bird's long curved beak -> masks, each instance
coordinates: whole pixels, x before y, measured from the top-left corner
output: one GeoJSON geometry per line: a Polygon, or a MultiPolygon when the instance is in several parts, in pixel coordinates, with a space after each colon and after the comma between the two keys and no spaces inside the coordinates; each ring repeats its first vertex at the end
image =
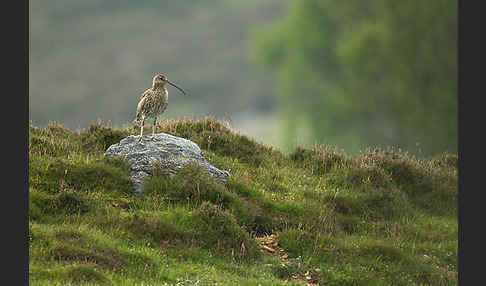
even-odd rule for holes
{"type": "Polygon", "coordinates": [[[167,80],[168,83],[173,86],[180,90],[185,96],[186,94],[183,89],[179,87],[173,83],[167,80]]]}

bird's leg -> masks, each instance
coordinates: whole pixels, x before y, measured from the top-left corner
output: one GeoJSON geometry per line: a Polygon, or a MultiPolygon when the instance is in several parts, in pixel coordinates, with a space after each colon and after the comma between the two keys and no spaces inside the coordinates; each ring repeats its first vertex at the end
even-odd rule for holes
{"type": "Polygon", "coordinates": [[[153,125],[153,130],[152,135],[156,134],[155,133],[156,125],[156,118],[154,118],[153,125]]]}
{"type": "Polygon", "coordinates": [[[141,128],[140,132],[140,136],[139,143],[142,139],[144,125],[144,118],[142,118],[141,128]]]}

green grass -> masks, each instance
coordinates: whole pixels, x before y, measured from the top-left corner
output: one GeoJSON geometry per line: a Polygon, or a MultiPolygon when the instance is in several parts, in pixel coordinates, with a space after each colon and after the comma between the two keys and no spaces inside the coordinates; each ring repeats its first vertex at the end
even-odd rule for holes
{"type": "Polygon", "coordinates": [[[211,164],[232,174],[226,186],[216,181],[198,166],[188,165],[170,180],[163,169],[156,166],[153,177],[147,180],[145,194],[132,193],[128,165],[122,160],[105,158],[103,154],[107,147],[130,134],[139,134],[136,128],[113,129],[102,124],[95,124],[80,132],[75,132],[55,123],[43,128],[29,126],[29,280],[31,285],[306,285],[305,276],[310,276],[313,283],[323,285],[457,285],[457,154],[444,154],[420,160],[394,149],[369,149],[356,156],[348,156],[329,146],[317,146],[311,149],[297,148],[288,155],[232,131],[224,123],[207,119],[163,122],[156,130],[196,141],[211,164]],[[267,256],[262,253],[254,237],[277,234],[280,246],[289,257],[267,256]]]}

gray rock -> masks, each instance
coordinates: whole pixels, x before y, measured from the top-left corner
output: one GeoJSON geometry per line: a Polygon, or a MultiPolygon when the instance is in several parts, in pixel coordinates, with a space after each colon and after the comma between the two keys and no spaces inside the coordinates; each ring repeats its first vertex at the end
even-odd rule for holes
{"type": "Polygon", "coordinates": [[[130,174],[135,190],[139,192],[144,190],[143,180],[152,174],[152,169],[155,162],[159,161],[169,173],[171,175],[176,174],[179,169],[188,164],[194,162],[200,165],[209,172],[212,176],[225,183],[230,175],[227,171],[220,170],[212,165],[204,158],[198,145],[192,141],[182,138],[163,133],[152,135],[144,135],[139,143],[140,136],[131,135],[121,140],[119,143],[111,145],[106,151],[105,156],[109,157],[122,156],[124,160],[128,161],[131,166],[131,172],[130,174]]]}

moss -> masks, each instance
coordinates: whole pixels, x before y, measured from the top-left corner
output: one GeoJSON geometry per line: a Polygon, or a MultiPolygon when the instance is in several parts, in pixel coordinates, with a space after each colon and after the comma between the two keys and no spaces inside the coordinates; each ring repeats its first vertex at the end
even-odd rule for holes
{"type": "Polygon", "coordinates": [[[29,192],[29,217],[33,220],[41,220],[47,216],[71,215],[78,214],[83,214],[89,211],[92,207],[91,203],[85,196],[71,192],[64,192],[53,195],[33,190],[29,192]]]}
{"type": "Polygon", "coordinates": [[[67,271],[67,275],[71,281],[76,283],[87,282],[91,284],[104,284],[110,285],[113,283],[104,274],[96,270],[93,265],[78,265],[69,267],[67,271]]]}
{"type": "Polygon", "coordinates": [[[78,214],[76,213],[82,214],[88,212],[90,208],[90,204],[85,198],[78,194],[71,192],[64,192],[56,195],[56,208],[67,214],[78,214]]]}
{"type": "Polygon", "coordinates": [[[397,189],[373,189],[365,193],[361,193],[353,196],[348,196],[344,195],[340,196],[325,196],[324,201],[338,213],[344,215],[351,215],[369,221],[396,219],[404,216],[411,215],[413,211],[409,201],[404,193],[397,189]]]}
{"type": "Polygon", "coordinates": [[[342,229],[342,230],[348,234],[358,233],[362,228],[361,225],[361,221],[359,217],[351,215],[344,215],[338,214],[336,220],[337,218],[337,222],[342,229]]]}
{"type": "Polygon", "coordinates": [[[44,281],[51,281],[50,286],[53,280],[61,284],[58,285],[72,285],[72,283],[79,285],[113,285],[112,281],[101,271],[97,269],[96,264],[80,264],[78,265],[68,265],[64,267],[56,269],[40,269],[36,268],[32,270],[29,270],[29,278],[31,282],[44,281]]]}
{"type": "Polygon", "coordinates": [[[59,241],[61,241],[64,243],[66,243],[80,245],[86,244],[88,241],[88,237],[83,233],[77,230],[67,229],[61,229],[54,234],[54,238],[59,241]]]}
{"type": "Polygon", "coordinates": [[[312,234],[308,233],[308,232],[297,229],[288,229],[279,233],[279,244],[293,257],[303,256],[306,250],[312,249],[313,242],[314,242],[312,234]]]}
{"type": "Polygon", "coordinates": [[[360,256],[370,256],[381,260],[387,262],[404,263],[406,264],[413,263],[411,259],[408,256],[398,249],[385,244],[372,244],[370,245],[365,245],[359,248],[358,252],[360,256]]]}
{"type": "Polygon", "coordinates": [[[54,260],[58,262],[62,265],[77,264],[88,264],[95,265],[103,269],[118,272],[123,271],[132,265],[134,261],[148,265],[152,265],[154,262],[144,254],[123,251],[118,247],[106,242],[104,236],[97,233],[92,233],[88,234],[79,229],[69,226],[54,227],[54,231],[50,231],[39,235],[39,241],[35,241],[36,245],[43,245],[42,256],[40,259],[48,261],[54,260]]]}
{"type": "Polygon", "coordinates": [[[199,165],[195,163],[187,165],[180,169],[174,177],[170,178],[165,169],[159,165],[154,168],[152,177],[147,179],[145,187],[147,193],[158,194],[163,196],[172,201],[200,204],[205,201],[209,201],[215,204],[226,206],[235,199],[233,194],[229,193],[222,184],[213,177],[204,169],[199,165]]]}
{"type": "Polygon", "coordinates": [[[127,262],[126,259],[122,257],[119,253],[109,248],[103,247],[93,247],[87,248],[69,244],[63,244],[52,248],[48,254],[48,257],[51,257],[58,261],[73,262],[92,263],[100,266],[103,268],[114,270],[119,270],[128,263],[127,262]]]}
{"type": "MultiPolygon", "coordinates": [[[[150,237],[154,243],[160,243],[163,241],[170,240],[172,244],[178,244],[190,240],[193,233],[191,229],[187,230],[181,224],[166,217],[153,217],[143,214],[137,214],[129,218],[123,225],[126,229],[135,235],[139,239],[150,237]]],[[[182,219],[181,215],[178,219],[182,219]]]]}
{"type": "Polygon", "coordinates": [[[29,218],[33,220],[37,220],[42,218],[46,214],[54,214],[56,210],[56,205],[54,196],[39,192],[35,190],[31,189],[29,192],[29,218]]]}
{"type": "Polygon", "coordinates": [[[132,185],[129,176],[129,164],[118,159],[91,158],[87,155],[85,160],[81,162],[68,160],[57,158],[45,161],[37,160],[29,164],[29,182],[31,186],[48,193],[56,193],[66,189],[78,190],[79,191],[83,190],[104,189],[108,191],[132,192],[132,185]]]}
{"type": "Polygon", "coordinates": [[[237,258],[255,259],[261,255],[256,243],[249,235],[237,222],[233,215],[227,211],[222,210],[219,206],[206,202],[200,205],[200,207],[194,214],[192,218],[196,230],[199,234],[199,237],[203,246],[211,248],[216,247],[227,253],[231,253],[237,258]]]}

